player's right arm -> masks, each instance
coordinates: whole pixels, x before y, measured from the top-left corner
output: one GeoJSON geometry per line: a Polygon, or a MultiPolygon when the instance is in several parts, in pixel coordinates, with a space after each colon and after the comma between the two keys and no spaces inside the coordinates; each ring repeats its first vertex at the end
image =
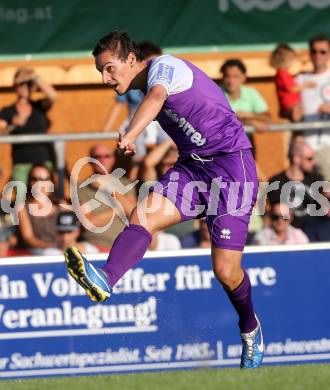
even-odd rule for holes
{"type": "Polygon", "coordinates": [[[160,84],[156,84],[150,89],[148,93],[144,98],[141,104],[135,113],[133,118],[125,135],[122,135],[118,143],[118,147],[126,154],[135,154],[135,149],[134,142],[138,136],[142,133],[146,126],[150,124],[155,118],[158,114],[162,108],[165,101],[167,97],[167,91],[164,86],[160,84]]]}

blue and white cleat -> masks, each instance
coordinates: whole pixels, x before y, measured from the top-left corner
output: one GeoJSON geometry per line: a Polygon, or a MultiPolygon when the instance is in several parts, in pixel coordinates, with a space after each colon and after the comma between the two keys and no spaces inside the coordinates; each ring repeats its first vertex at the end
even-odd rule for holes
{"type": "Polygon", "coordinates": [[[249,333],[241,333],[242,343],[242,351],[240,368],[247,369],[252,369],[257,368],[261,366],[264,354],[264,348],[263,337],[261,327],[258,318],[256,318],[258,323],[257,328],[253,331],[249,333]]]}
{"type": "Polygon", "coordinates": [[[67,269],[69,273],[84,289],[91,300],[98,302],[102,302],[109,298],[112,292],[112,288],[109,283],[106,276],[102,270],[93,266],[88,260],[84,258],[77,248],[73,247],[68,247],[64,253],[67,269]]]}

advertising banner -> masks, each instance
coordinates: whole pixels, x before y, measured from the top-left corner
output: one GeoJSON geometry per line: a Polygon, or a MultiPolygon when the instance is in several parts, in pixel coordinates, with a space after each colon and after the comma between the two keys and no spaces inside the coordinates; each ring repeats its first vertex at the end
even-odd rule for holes
{"type": "MultiPolygon", "coordinates": [[[[150,253],[117,284],[113,296],[103,304],[93,303],[67,274],[62,257],[47,259],[6,259],[0,261],[0,378],[11,378],[79,374],[116,373],[203,367],[238,367],[241,347],[236,315],[224,292],[215,279],[211,267],[210,254],[205,250],[159,253],[150,253]]],[[[265,342],[265,364],[274,364],[330,361],[330,309],[328,299],[330,288],[330,246],[311,250],[307,245],[304,250],[291,250],[283,247],[270,249],[249,249],[244,256],[244,263],[251,279],[256,310],[263,326],[265,342]]],[[[95,263],[100,265],[106,256],[101,255],[95,263]]]]}
{"type": "Polygon", "coordinates": [[[0,54],[5,55],[16,54],[77,52],[82,51],[90,52],[100,37],[115,29],[128,31],[136,41],[151,40],[162,47],[172,47],[259,44],[282,42],[306,42],[313,34],[330,34],[329,14],[330,8],[330,0],[184,0],[131,0],[127,1],[113,0],[67,0],[64,5],[62,1],[50,0],[31,0],[23,2],[19,0],[1,0],[0,5],[0,36],[11,38],[0,40],[0,54]]]}

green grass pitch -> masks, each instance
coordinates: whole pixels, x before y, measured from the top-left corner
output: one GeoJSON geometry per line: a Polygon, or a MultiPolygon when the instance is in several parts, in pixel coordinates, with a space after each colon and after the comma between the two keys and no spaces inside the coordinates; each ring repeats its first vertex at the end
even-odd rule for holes
{"type": "Polygon", "coordinates": [[[196,390],[290,390],[330,390],[330,364],[280,366],[266,367],[256,370],[222,369],[205,369],[186,371],[163,372],[139,374],[87,376],[20,380],[0,381],[0,389],[49,390],[97,390],[101,389],[120,390],[179,390],[183,389],[196,390]]]}

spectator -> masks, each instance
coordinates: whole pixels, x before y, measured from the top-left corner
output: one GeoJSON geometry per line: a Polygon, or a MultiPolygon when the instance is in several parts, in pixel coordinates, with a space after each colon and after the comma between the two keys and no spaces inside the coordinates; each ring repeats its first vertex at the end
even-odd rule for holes
{"type": "MultiPolygon", "coordinates": [[[[94,181],[83,187],[78,189],[78,195],[83,212],[91,223],[97,227],[105,227],[112,217],[114,218],[110,228],[101,233],[97,233],[86,229],[83,231],[82,238],[86,241],[96,246],[103,251],[108,251],[118,234],[124,229],[125,225],[123,221],[118,217],[117,212],[107,204],[101,203],[95,210],[90,210],[87,202],[97,198],[97,193],[101,193],[104,197],[115,196],[128,216],[136,204],[136,195],[134,189],[130,189],[128,193],[124,195],[120,194],[120,189],[117,183],[112,182],[110,176],[106,173],[111,173],[114,168],[116,161],[115,153],[105,145],[100,144],[92,147],[90,151],[90,157],[98,161],[101,165],[94,163],[91,164],[95,177],[94,181]]],[[[127,185],[131,182],[125,178],[121,178],[120,181],[123,185],[127,185]]]]}
{"type": "Polygon", "coordinates": [[[57,235],[56,225],[56,221],[59,209],[58,202],[54,195],[54,185],[53,172],[45,166],[36,164],[32,168],[28,177],[27,193],[25,205],[18,213],[19,221],[19,231],[25,245],[29,246],[34,254],[40,254],[42,249],[54,247],[57,235]]]}
{"type": "Polygon", "coordinates": [[[327,205],[324,205],[323,208],[324,216],[315,216],[310,218],[304,223],[303,228],[304,232],[308,237],[311,242],[329,242],[330,240],[330,192],[328,189],[322,193],[327,200],[327,205]]]}
{"type": "Polygon", "coordinates": [[[16,254],[14,250],[12,249],[16,244],[17,240],[14,234],[14,229],[11,228],[7,226],[0,226],[0,258],[2,258],[12,256],[16,254]]]}
{"type": "MultiPolygon", "coordinates": [[[[22,135],[31,134],[46,134],[50,126],[50,122],[47,116],[47,112],[55,101],[57,97],[57,94],[53,87],[47,83],[30,68],[19,68],[16,72],[14,78],[14,86],[17,96],[16,102],[9,106],[3,108],[0,113],[0,132],[3,134],[22,135]],[[38,100],[32,100],[32,94],[37,88],[45,94],[45,98],[38,100]]],[[[12,176],[13,180],[18,180],[27,183],[28,174],[34,164],[46,164],[50,169],[52,157],[50,144],[37,143],[35,144],[13,144],[12,149],[13,171],[12,176]]]]}
{"type": "Polygon", "coordinates": [[[60,211],[57,217],[57,234],[56,247],[52,248],[48,248],[43,251],[42,255],[55,255],[62,254],[69,247],[74,246],[79,249],[80,252],[84,254],[94,254],[99,253],[98,248],[91,244],[85,241],[78,241],[80,234],[80,224],[78,219],[73,211],[60,211]]]}
{"type": "Polygon", "coordinates": [[[152,240],[150,244],[148,249],[153,251],[166,250],[177,250],[181,249],[181,246],[180,241],[174,234],[166,233],[163,231],[159,231],[155,233],[154,233],[152,237],[152,240]]]}
{"type": "Polygon", "coordinates": [[[292,142],[289,149],[289,160],[290,164],[288,169],[270,178],[269,183],[279,182],[279,188],[270,192],[268,196],[271,203],[276,203],[283,200],[289,204],[294,200],[299,205],[292,209],[293,216],[292,223],[293,227],[301,228],[304,222],[308,217],[307,208],[308,204],[316,204],[315,197],[316,199],[317,194],[313,192],[313,188],[311,187],[314,182],[323,180],[322,176],[314,173],[315,163],[315,153],[311,147],[308,144],[299,142],[292,142]]]}
{"type": "Polygon", "coordinates": [[[18,256],[32,254],[28,250],[24,250],[17,248],[17,242],[16,227],[11,223],[10,215],[2,212],[0,214],[0,257],[18,256]]]}
{"type": "MultiPolygon", "coordinates": [[[[311,82],[315,83],[316,87],[312,89],[304,89],[301,93],[303,116],[304,121],[310,122],[330,119],[330,91],[329,87],[330,81],[330,69],[328,69],[328,63],[330,59],[330,42],[328,37],[321,35],[311,39],[309,43],[310,55],[313,67],[311,72],[300,74],[297,78],[297,82],[301,85],[311,82]]],[[[329,181],[330,179],[330,129],[316,130],[311,130],[304,133],[305,140],[316,152],[316,164],[322,175],[329,181]]]]}
{"type": "Polygon", "coordinates": [[[244,85],[247,78],[247,71],[245,66],[239,59],[228,59],[222,66],[220,70],[223,76],[222,81],[225,93],[233,110],[244,125],[249,125],[254,126],[257,131],[263,131],[268,130],[271,119],[270,114],[268,110],[268,106],[266,102],[256,89],[244,85]]]}
{"type": "Polygon", "coordinates": [[[291,69],[294,63],[297,59],[297,54],[290,46],[284,43],[280,43],[271,54],[270,64],[276,69],[275,83],[280,110],[280,116],[295,122],[299,122],[302,118],[302,111],[300,93],[303,89],[309,88],[313,88],[317,85],[312,81],[308,81],[302,84],[297,84],[294,77],[290,72],[291,69]]]}
{"type": "Polygon", "coordinates": [[[304,244],[310,242],[304,232],[300,229],[294,228],[290,223],[290,211],[288,205],[284,203],[276,203],[271,205],[270,216],[270,226],[266,227],[260,231],[254,236],[253,243],[255,245],[266,245],[299,244],[304,244]]]}
{"type": "Polygon", "coordinates": [[[143,163],[141,177],[143,182],[150,181],[155,181],[159,178],[174,165],[178,158],[178,151],[176,146],[174,142],[170,139],[156,146],[145,158],[143,163]]]}

